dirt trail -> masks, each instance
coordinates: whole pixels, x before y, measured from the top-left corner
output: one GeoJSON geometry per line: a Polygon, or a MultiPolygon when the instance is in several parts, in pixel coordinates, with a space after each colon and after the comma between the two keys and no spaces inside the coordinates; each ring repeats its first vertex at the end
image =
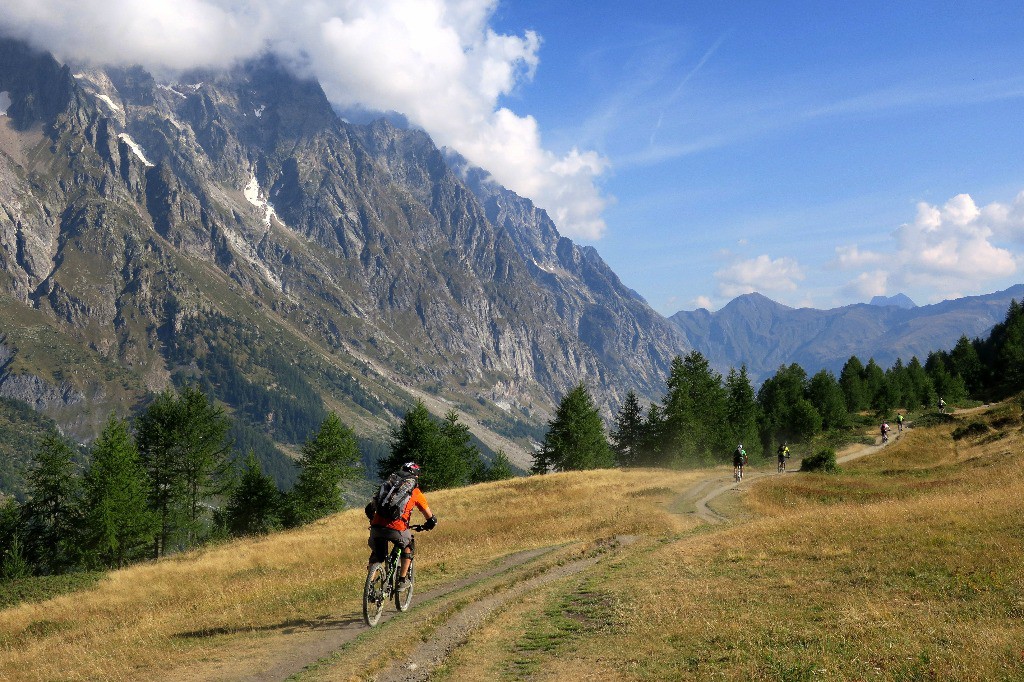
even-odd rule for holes
{"type": "MultiPolygon", "coordinates": [[[[377,682],[411,682],[427,680],[432,672],[458,647],[465,643],[471,633],[483,624],[492,613],[506,604],[552,582],[581,573],[595,565],[603,557],[591,556],[557,566],[533,578],[516,584],[509,588],[470,605],[463,609],[431,635],[430,639],[415,649],[403,662],[394,664],[373,679],[377,682]]],[[[637,538],[630,536],[618,536],[614,542],[615,546],[632,544],[637,538]]]]}
{"type": "MultiPolygon", "coordinates": [[[[734,520],[728,514],[711,506],[713,501],[727,495],[740,494],[754,481],[770,476],[791,474],[799,470],[801,460],[793,460],[786,472],[780,473],[769,468],[745,471],[743,481],[736,483],[731,470],[721,469],[720,473],[712,474],[694,484],[675,500],[671,506],[672,510],[678,513],[693,513],[702,520],[710,524],[719,524],[734,520]]],[[[842,464],[878,452],[889,444],[901,437],[897,434],[890,438],[889,443],[881,443],[879,438],[875,444],[867,445],[850,445],[837,455],[837,464],[842,464]]]]}
{"type": "MultiPolygon", "coordinates": [[[[250,682],[278,681],[301,675],[304,670],[330,656],[368,631],[362,621],[361,612],[356,611],[336,617],[281,627],[278,633],[229,658],[209,662],[202,670],[173,671],[178,679],[197,680],[246,680],[250,682]]],[[[629,536],[616,538],[597,553],[559,562],[530,577],[516,581],[458,610],[431,635],[430,639],[373,678],[382,682],[397,680],[425,680],[493,614],[507,604],[552,582],[583,573],[611,552],[636,540],[629,536]]],[[[676,513],[692,513],[708,524],[721,524],[738,520],[725,503],[716,509],[711,503],[741,494],[751,483],[768,476],[783,475],[767,468],[748,471],[740,483],[733,482],[731,469],[720,468],[696,482],[675,499],[669,508],[676,513]]],[[[489,569],[415,595],[415,602],[422,605],[435,600],[456,599],[459,591],[523,568],[562,547],[552,546],[512,554],[502,559],[489,569]]],[[[838,455],[837,462],[844,463],[879,451],[885,445],[852,445],[838,455]]],[[[384,613],[382,623],[395,616],[395,609],[389,608],[384,613]]],[[[792,472],[799,468],[799,461],[793,461],[792,472]]]]}
{"type": "MultiPolygon", "coordinates": [[[[333,618],[325,618],[318,621],[280,627],[277,635],[258,642],[254,647],[217,661],[211,661],[201,669],[172,671],[171,678],[189,680],[244,680],[248,682],[265,682],[285,680],[301,672],[306,668],[329,655],[367,631],[360,611],[355,611],[333,618]]],[[[486,570],[414,595],[415,602],[422,603],[447,596],[472,585],[498,576],[537,559],[558,549],[554,546],[523,551],[508,555],[486,570]]],[[[396,615],[393,605],[382,615],[382,623],[396,615]]]]}

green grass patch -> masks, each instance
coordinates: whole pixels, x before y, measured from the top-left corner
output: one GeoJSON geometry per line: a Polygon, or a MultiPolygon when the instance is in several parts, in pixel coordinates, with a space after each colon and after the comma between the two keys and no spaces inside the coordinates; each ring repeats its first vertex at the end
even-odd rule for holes
{"type": "Polygon", "coordinates": [[[614,599],[610,595],[598,589],[593,581],[586,581],[570,592],[553,597],[542,613],[534,616],[521,636],[514,642],[510,655],[505,662],[504,676],[513,679],[523,679],[537,673],[549,658],[572,647],[574,642],[583,637],[612,632],[616,626],[614,599]]]}
{"type": "Polygon", "coordinates": [[[22,603],[40,602],[59,596],[91,588],[96,585],[105,574],[105,572],[91,571],[51,576],[36,576],[9,580],[0,583],[0,608],[7,608],[22,603]]]}

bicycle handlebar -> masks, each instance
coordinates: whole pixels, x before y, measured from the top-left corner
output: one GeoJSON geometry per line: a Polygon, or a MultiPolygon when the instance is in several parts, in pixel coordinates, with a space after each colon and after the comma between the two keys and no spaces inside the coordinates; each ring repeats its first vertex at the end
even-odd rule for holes
{"type": "Polygon", "coordinates": [[[407,526],[412,530],[419,532],[428,531],[425,525],[421,524],[414,524],[407,526]]]}

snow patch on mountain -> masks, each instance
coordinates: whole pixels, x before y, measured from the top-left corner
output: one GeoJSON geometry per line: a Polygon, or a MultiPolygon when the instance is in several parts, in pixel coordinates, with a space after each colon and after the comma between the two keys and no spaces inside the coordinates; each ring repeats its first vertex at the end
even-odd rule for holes
{"type": "Polygon", "coordinates": [[[277,214],[273,206],[265,199],[261,197],[260,189],[255,175],[252,175],[248,183],[243,191],[245,197],[249,203],[263,212],[263,220],[266,226],[270,227],[272,219],[277,219],[283,226],[283,222],[277,214]]]}
{"type": "Polygon", "coordinates": [[[108,95],[101,94],[97,94],[95,98],[102,100],[104,104],[110,106],[110,108],[116,112],[121,112],[121,106],[108,95]]]}
{"type": "Polygon", "coordinates": [[[155,165],[149,161],[141,148],[131,137],[128,133],[121,133],[117,136],[129,146],[140,161],[149,168],[155,165]]]}
{"type": "Polygon", "coordinates": [[[187,99],[187,95],[180,92],[172,87],[168,85],[163,84],[159,84],[156,86],[160,89],[175,95],[183,99],[187,99]]]}
{"type": "Polygon", "coordinates": [[[10,107],[11,103],[10,93],[7,91],[2,91],[0,94],[0,116],[6,116],[8,108],[10,107]]]}

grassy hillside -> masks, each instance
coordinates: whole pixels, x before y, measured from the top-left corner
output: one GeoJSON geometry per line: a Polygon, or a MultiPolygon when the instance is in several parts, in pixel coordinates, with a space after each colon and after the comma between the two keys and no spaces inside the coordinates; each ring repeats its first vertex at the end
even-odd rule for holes
{"type": "Polygon", "coordinates": [[[1012,403],[934,427],[913,429],[882,451],[845,465],[839,475],[788,474],[747,482],[718,508],[735,521],[710,527],[679,503],[728,480],[728,472],[599,471],[534,477],[427,495],[442,523],[417,543],[417,594],[413,609],[370,631],[358,625],[366,553],[364,520],[356,509],[300,530],[231,544],[111,573],[93,588],[49,601],[0,611],[0,679],[239,679],[306,651],[314,662],[298,679],[348,680],[392,675],[389,654],[400,641],[399,656],[443,638],[460,615],[489,600],[500,603],[458,641],[433,678],[460,680],[576,678],[582,669],[593,679],[1021,679],[1024,675],[1024,542],[1020,530],[1024,504],[1024,480],[1017,459],[1024,443],[1020,404],[1012,403]],[[490,577],[482,572],[513,551],[550,548],[534,560],[490,577]]]}

